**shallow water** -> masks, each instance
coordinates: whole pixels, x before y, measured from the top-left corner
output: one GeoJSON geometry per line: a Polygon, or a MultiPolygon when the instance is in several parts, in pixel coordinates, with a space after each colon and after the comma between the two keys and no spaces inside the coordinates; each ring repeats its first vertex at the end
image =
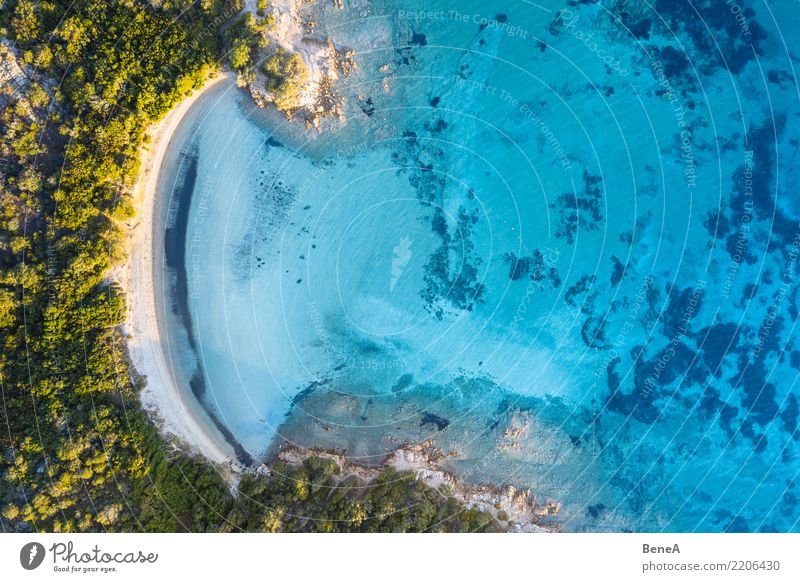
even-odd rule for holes
{"type": "MultiPolygon", "coordinates": [[[[569,530],[796,531],[798,526],[798,374],[796,262],[800,246],[797,177],[798,87],[794,72],[800,17],[788,0],[753,6],[738,21],[732,4],[694,10],[683,2],[587,4],[504,2],[403,2],[331,8],[319,20],[337,40],[357,50],[359,73],[341,82],[349,107],[346,125],[330,123],[320,135],[251,108],[235,87],[193,111],[184,150],[193,170],[184,259],[189,328],[173,330],[186,366],[197,375],[202,402],[254,458],[266,458],[283,442],[342,449],[355,460],[372,464],[403,442],[431,439],[449,455],[444,466],[472,482],[512,483],[564,504],[558,520],[569,530]]],[[[175,190],[186,188],[185,169],[176,175],[175,190]]]]}

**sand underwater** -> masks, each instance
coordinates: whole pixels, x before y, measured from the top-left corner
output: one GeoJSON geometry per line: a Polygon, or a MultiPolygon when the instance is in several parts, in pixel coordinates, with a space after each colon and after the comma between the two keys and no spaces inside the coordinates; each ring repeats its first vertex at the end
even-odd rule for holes
{"type": "Polygon", "coordinates": [[[798,174],[800,14],[790,0],[768,2],[533,2],[494,1],[356,3],[320,14],[319,28],[356,50],[358,74],[339,82],[348,107],[346,123],[331,121],[319,133],[253,107],[247,94],[233,86],[196,106],[190,115],[172,193],[180,203],[167,236],[168,265],[174,271],[172,341],[202,403],[249,456],[268,460],[282,443],[338,449],[356,462],[374,464],[403,442],[430,439],[448,455],[442,466],[472,483],[513,484],[563,504],[558,520],[570,531],[800,531],[797,334],[800,215],[798,174]]]}

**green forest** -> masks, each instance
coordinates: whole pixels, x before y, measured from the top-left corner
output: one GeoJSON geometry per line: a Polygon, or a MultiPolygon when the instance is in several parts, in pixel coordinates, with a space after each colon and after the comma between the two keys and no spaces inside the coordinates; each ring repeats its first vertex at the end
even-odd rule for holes
{"type": "Polygon", "coordinates": [[[243,475],[235,492],[214,465],[178,452],[162,439],[140,407],[120,327],[124,317],[124,295],[108,279],[109,268],[125,261],[120,224],[134,215],[131,196],[148,127],[219,69],[225,53],[232,53],[236,69],[250,65],[250,49],[262,42],[257,36],[242,44],[243,30],[260,34],[258,27],[243,24],[234,31],[238,42],[223,41],[222,27],[241,13],[242,0],[165,0],[158,2],[127,0],[0,0],[0,51],[3,65],[0,95],[0,424],[0,524],[4,532],[19,531],[492,531],[500,528],[488,515],[470,509],[405,475],[387,471],[367,486],[354,480],[336,480],[334,464],[311,458],[302,468],[273,464],[270,477],[243,475]]]}

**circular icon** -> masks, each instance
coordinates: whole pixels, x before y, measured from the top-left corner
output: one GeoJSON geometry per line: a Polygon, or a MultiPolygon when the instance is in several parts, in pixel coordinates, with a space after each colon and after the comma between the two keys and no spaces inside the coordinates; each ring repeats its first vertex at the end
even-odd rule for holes
{"type": "Polygon", "coordinates": [[[45,549],[43,545],[37,542],[30,542],[23,546],[20,552],[20,562],[23,568],[27,570],[33,570],[40,566],[45,557],[45,549]]]}

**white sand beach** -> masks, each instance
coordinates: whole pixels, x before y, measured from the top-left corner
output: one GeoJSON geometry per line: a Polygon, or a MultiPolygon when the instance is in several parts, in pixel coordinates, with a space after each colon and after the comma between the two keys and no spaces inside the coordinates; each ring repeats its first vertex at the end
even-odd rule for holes
{"type": "Polygon", "coordinates": [[[127,313],[125,327],[131,359],[137,373],[146,379],[146,385],[140,395],[143,406],[156,420],[161,431],[170,437],[178,446],[234,469],[238,467],[234,451],[192,394],[188,382],[170,357],[165,328],[168,306],[164,306],[164,234],[169,200],[159,188],[159,178],[163,170],[178,161],[180,152],[170,146],[183,120],[201,98],[231,86],[234,76],[227,72],[207,81],[203,88],[184,100],[151,130],[151,143],[143,154],[140,178],[134,193],[137,215],[130,223],[128,263],[117,275],[127,297],[127,313]]]}

